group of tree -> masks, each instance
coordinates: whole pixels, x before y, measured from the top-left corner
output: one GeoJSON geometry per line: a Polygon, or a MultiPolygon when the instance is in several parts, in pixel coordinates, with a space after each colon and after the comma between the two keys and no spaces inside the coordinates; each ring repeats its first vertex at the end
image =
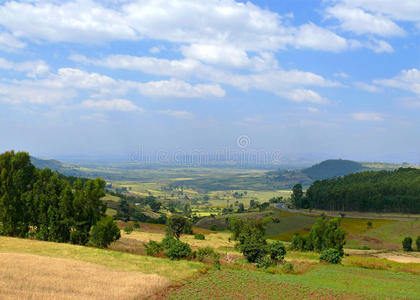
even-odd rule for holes
{"type": "MultiPolygon", "coordinates": [[[[150,240],[149,242],[144,244],[147,255],[156,256],[163,255],[173,260],[178,259],[194,259],[198,258],[199,261],[203,261],[208,258],[211,259],[213,264],[219,269],[220,267],[220,254],[210,247],[200,248],[196,251],[193,252],[189,244],[181,241],[180,238],[182,234],[193,234],[191,221],[182,215],[171,215],[168,219],[166,229],[166,236],[159,242],[150,240]]],[[[203,240],[205,239],[203,234],[196,234],[194,239],[203,240]]]]}
{"type": "Polygon", "coordinates": [[[163,213],[158,213],[162,205],[155,197],[151,195],[144,197],[136,196],[132,194],[123,193],[111,190],[106,190],[106,193],[120,198],[120,202],[111,201],[107,201],[108,207],[115,209],[117,212],[114,218],[126,221],[132,221],[152,223],[162,224],[166,224],[166,215],[163,213]],[[158,218],[152,218],[145,212],[150,210],[158,214],[158,218]]]}
{"type": "Polygon", "coordinates": [[[301,185],[296,185],[293,190],[292,200],[294,205],[298,208],[309,208],[331,210],[350,211],[383,212],[416,213],[420,213],[420,170],[411,168],[401,168],[394,171],[369,171],[352,174],[342,177],[314,182],[308,189],[304,196],[301,185]]]}
{"type": "Polygon", "coordinates": [[[325,217],[320,217],[312,227],[308,235],[301,235],[297,233],[292,237],[290,248],[294,250],[303,251],[309,251],[322,252],[331,249],[335,249],[342,257],[344,253],[343,248],[345,242],[345,237],[346,235],[344,231],[341,227],[341,219],[339,218],[328,219],[325,217]]]}
{"type": "Polygon", "coordinates": [[[267,243],[265,236],[266,226],[267,220],[262,220],[247,218],[249,219],[235,217],[229,218],[229,227],[232,232],[232,239],[238,242],[236,246],[238,250],[242,253],[247,260],[252,263],[256,263],[257,267],[268,267],[273,264],[283,262],[286,251],[285,246],[280,242],[267,243]]]}
{"type": "Polygon", "coordinates": [[[119,230],[111,217],[105,217],[106,206],[99,199],[104,196],[105,181],[98,179],[94,180],[86,179],[78,179],[71,182],[63,176],[48,169],[39,170],[32,165],[29,154],[24,152],[17,152],[12,151],[0,154],[0,233],[8,236],[36,238],[42,240],[58,242],[70,242],[83,245],[89,242],[94,246],[105,247],[120,236],[119,230]]]}
{"type": "MultiPolygon", "coordinates": [[[[410,237],[405,237],[402,242],[403,250],[408,252],[413,251],[412,242],[413,244],[413,239],[410,237]]],[[[420,236],[418,236],[415,242],[416,243],[417,251],[420,251],[420,236]]]]}

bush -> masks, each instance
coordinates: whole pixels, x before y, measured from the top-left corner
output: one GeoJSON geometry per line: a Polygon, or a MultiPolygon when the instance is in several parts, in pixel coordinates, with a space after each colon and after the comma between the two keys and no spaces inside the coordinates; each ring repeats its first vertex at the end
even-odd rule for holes
{"type": "Polygon", "coordinates": [[[291,243],[289,249],[291,250],[304,251],[308,251],[312,250],[312,248],[309,240],[309,236],[307,235],[302,236],[298,233],[295,233],[291,241],[291,243]]]}
{"type": "Polygon", "coordinates": [[[418,236],[416,240],[416,243],[417,251],[420,251],[420,236],[418,236]]]}
{"type": "Polygon", "coordinates": [[[284,259],[285,254],[286,256],[286,250],[284,244],[281,242],[277,241],[269,245],[269,251],[270,257],[273,262],[282,262],[284,259]]]}
{"type": "Polygon", "coordinates": [[[131,234],[134,230],[133,226],[127,225],[129,226],[125,226],[123,229],[126,234],[131,234]]]}
{"type": "Polygon", "coordinates": [[[244,243],[239,245],[239,249],[240,251],[248,261],[249,262],[254,263],[260,260],[269,253],[267,248],[266,241],[262,239],[259,239],[250,237],[243,241],[243,242],[244,243]]]}
{"type": "Polygon", "coordinates": [[[210,230],[215,231],[217,231],[217,227],[216,224],[212,224],[210,227],[210,230]]]}
{"type": "Polygon", "coordinates": [[[403,250],[406,251],[412,251],[412,238],[410,237],[406,237],[402,242],[403,250]]]}
{"type": "Polygon", "coordinates": [[[257,268],[262,268],[266,269],[272,265],[272,261],[269,256],[266,256],[262,257],[258,260],[256,264],[257,268]]]}
{"type": "Polygon", "coordinates": [[[320,258],[320,262],[321,261],[327,262],[333,264],[337,264],[341,263],[341,260],[342,258],[340,250],[334,249],[335,248],[332,248],[322,251],[320,258]]]}
{"type": "Polygon", "coordinates": [[[191,256],[192,251],[189,245],[178,240],[175,240],[175,242],[171,244],[166,253],[166,256],[170,258],[172,260],[185,258],[191,256]]]}
{"type": "Polygon", "coordinates": [[[213,257],[216,252],[215,252],[213,248],[209,247],[204,247],[206,248],[199,248],[198,250],[197,257],[200,262],[204,260],[207,257],[213,257]]]}
{"type": "Polygon", "coordinates": [[[140,225],[138,221],[136,221],[133,223],[133,227],[136,229],[139,229],[140,227],[140,225]]]}
{"type": "Polygon", "coordinates": [[[155,241],[150,240],[148,243],[145,243],[143,244],[146,250],[146,254],[150,256],[156,256],[160,254],[164,249],[163,245],[162,244],[155,241]]]}
{"type": "Polygon", "coordinates": [[[205,236],[202,234],[199,233],[194,235],[194,239],[199,240],[205,240],[205,236]]]}
{"type": "Polygon", "coordinates": [[[113,217],[107,216],[109,217],[104,217],[93,226],[91,231],[91,235],[89,240],[89,244],[96,247],[101,248],[106,248],[110,244],[116,240],[120,238],[121,234],[120,235],[120,230],[114,222],[113,217]]]}
{"type": "Polygon", "coordinates": [[[88,236],[87,232],[76,230],[77,231],[72,231],[70,234],[70,240],[72,244],[81,245],[83,245],[87,243],[89,237],[88,236]]]}
{"type": "Polygon", "coordinates": [[[161,243],[164,249],[168,249],[175,243],[176,243],[177,240],[172,236],[167,235],[162,241],[161,243]]]}
{"type": "Polygon", "coordinates": [[[283,270],[283,272],[288,273],[292,273],[294,272],[294,268],[292,263],[285,263],[282,268],[283,270]]]}

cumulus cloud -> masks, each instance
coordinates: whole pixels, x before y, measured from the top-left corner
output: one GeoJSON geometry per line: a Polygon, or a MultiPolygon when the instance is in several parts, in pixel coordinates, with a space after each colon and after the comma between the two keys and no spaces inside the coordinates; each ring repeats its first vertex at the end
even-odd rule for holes
{"type": "Polygon", "coordinates": [[[225,91],[219,85],[205,84],[200,84],[192,85],[184,81],[173,79],[169,80],[153,81],[145,83],[141,83],[137,84],[139,90],[143,95],[155,97],[164,97],[187,98],[192,98],[215,97],[225,97],[225,91]]]}
{"type": "Polygon", "coordinates": [[[9,29],[15,36],[29,39],[54,42],[83,42],[88,43],[101,42],[113,40],[129,40],[138,39],[138,35],[133,28],[129,26],[121,13],[116,10],[106,8],[96,2],[88,0],[78,0],[74,1],[57,2],[43,1],[27,1],[23,2],[9,1],[0,6],[0,24],[9,29]]]}
{"type": "Polygon", "coordinates": [[[320,104],[324,104],[328,103],[328,100],[322,97],[317,93],[314,91],[306,89],[295,89],[285,94],[284,96],[292,101],[301,103],[302,102],[306,102],[320,104]]]}
{"type": "Polygon", "coordinates": [[[369,33],[384,36],[401,36],[405,34],[404,30],[390,19],[382,15],[369,13],[360,8],[354,7],[349,7],[342,5],[338,5],[327,8],[327,15],[331,18],[335,18],[339,20],[341,24],[340,25],[342,29],[353,32],[357,34],[364,34],[369,33]]]}
{"type": "Polygon", "coordinates": [[[356,82],[355,81],[354,86],[360,89],[371,93],[375,93],[382,92],[383,90],[382,88],[375,85],[365,83],[361,82],[356,82]]]}
{"type": "Polygon", "coordinates": [[[191,113],[186,111],[174,110],[159,110],[161,111],[157,111],[161,114],[167,115],[178,119],[190,120],[194,119],[194,115],[191,113]]]}
{"type": "Polygon", "coordinates": [[[0,58],[0,69],[12,70],[22,72],[27,72],[27,76],[30,77],[35,77],[45,75],[49,73],[49,67],[45,62],[41,60],[35,61],[27,61],[19,63],[17,63],[0,58]]]}
{"type": "Polygon", "coordinates": [[[374,83],[380,85],[387,87],[395,88],[405,90],[413,93],[420,97],[420,70],[414,68],[409,70],[403,70],[396,76],[390,79],[374,80],[374,83]]]}
{"type": "Polygon", "coordinates": [[[125,112],[136,111],[143,112],[144,110],[136,105],[132,102],[128,100],[124,99],[115,99],[111,100],[101,100],[97,101],[89,100],[84,101],[81,105],[86,108],[91,109],[110,111],[120,111],[125,112]]]}
{"type": "Polygon", "coordinates": [[[12,35],[6,32],[0,32],[0,50],[10,52],[15,51],[15,50],[24,48],[27,45],[17,39],[12,35]]]}
{"type": "Polygon", "coordinates": [[[382,114],[373,112],[358,112],[360,113],[356,113],[352,114],[352,118],[359,121],[370,121],[379,122],[384,121],[384,118],[382,114]]]}
{"type": "Polygon", "coordinates": [[[171,42],[240,49],[234,51],[254,51],[259,52],[280,50],[287,47],[306,48],[325,51],[338,51],[347,49],[346,40],[329,30],[310,23],[296,27],[284,24],[283,17],[276,13],[260,7],[249,2],[243,3],[232,0],[211,0],[198,2],[194,0],[179,0],[165,1],[161,0],[127,1],[108,6],[89,0],[76,0],[59,3],[55,1],[10,1],[0,6],[0,23],[16,36],[38,41],[63,42],[94,43],[117,40],[139,40],[145,37],[151,39],[171,42]]]}

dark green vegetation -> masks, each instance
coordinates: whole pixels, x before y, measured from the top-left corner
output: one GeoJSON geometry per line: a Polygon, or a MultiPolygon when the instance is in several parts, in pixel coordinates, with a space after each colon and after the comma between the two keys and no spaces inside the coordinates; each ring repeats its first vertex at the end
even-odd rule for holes
{"type": "Polygon", "coordinates": [[[408,252],[413,250],[412,247],[412,243],[413,241],[411,237],[405,237],[402,242],[403,250],[408,252]]]}
{"type": "Polygon", "coordinates": [[[372,212],[420,213],[420,170],[411,168],[401,169],[393,171],[370,171],[351,174],[344,177],[318,181],[312,184],[301,201],[295,201],[295,205],[300,208],[311,208],[329,210],[349,211],[372,212]]]}
{"type": "Polygon", "coordinates": [[[313,180],[320,180],[332,178],[339,176],[343,176],[354,173],[359,172],[365,169],[362,164],[353,161],[345,160],[327,160],[308,168],[301,171],[313,180]]]}
{"type": "Polygon", "coordinates": [[[342,254],[339,250],[332,248],[328,248],[330,249],[323,250],[321,253],[320,260],[321,262],[325,262],[333,264],[337,264],[341,263],[342,259],[342,254]]]}
{"type": "Polygon", "coordinates": [[[77,244],[86,244],[89,240],[91,227],[100,222],[95,230],[95,235],[92,241],[93,244],[102,246],[117,238],[117,234],[113,233],[111,238],[102,234],[101,226],[104,225],[112,227],[113,223],[112,219],[101,220],[105,215],[106,206],[99,199],[104,196],[105,183],[102,179],[90,180],[77,180],[71,185],[69,181],[48,169],[39,170],[33,166],[28,153],[20,152],[16,154],[12,151],[0,155],[0,212],[1,234],[9,236],[32,237],[42,240],[60,242],[71,242],[77,244]]]}
{"type": "Polygon", "coordinates": [[[400,273],[389,271],[368,269],[338,265],[320,265],[313,270],[301,275],[276,275],[246,270],[235,270],[225,269],[211,272],[208,276],[204,276],[170,292],[165,298],[169,299],[292,299],[419,299],[418,288],[420,284],[420,277],[414,274],[400,273]]]}
{"type": "Polygon", "coordinates": [[[343,249],[345,242],[345,237],[346,233],[341,227],[341,219],[338,218],[330,219],[329,220],[321,216],[312,227],[309,234],[301,236],[299,233],[296,233],[291,242],[290,248],[294,250],[305,251],[313,251],[320,252],[331,249],[335,249],[339,252],[342,257],[344,253],[343,249]]]}

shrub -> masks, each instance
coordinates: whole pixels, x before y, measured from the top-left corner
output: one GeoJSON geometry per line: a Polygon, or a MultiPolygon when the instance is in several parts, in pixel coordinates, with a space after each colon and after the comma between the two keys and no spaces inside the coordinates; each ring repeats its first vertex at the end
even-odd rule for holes
{"type": "Polygon", "coordinates": [[[339,250],[332,248],[322,251],[320,258],[320,262],[321,261],[327,262],[333,264],[337,264],[341,263],[341,259],[342,259],[341,253],[339,250]]]}
{"type": "Polygon", "coordinates": [[[140,225],[138,221],[136,221],[133,223],[133,227],[136,229],[139,229],[140,227],[140,225]]]}
{"type": "Polygon", "coordinates": [[[120,238],[120,230],[114,222],[113,217],[107,216],[109,217],[104,217],[93,226],[91,231],[91,235],[89,240],[89,244],[96,247],[101,248],[106,248],[110,244],[116,240],[120,238]]]}
{"type": "Polygon", "coordinates": [[[368,221],[367,223],[367,227],[370,228],[372,228],[373,225],[371,221],[368,221]]]}
{"type": "Polygon", "coordinates": [[[363,246],[359,249],[364,250],[370,250],[371,248],[367,246],[363,246]]]}
{"type": "Polygon", "coordinates": [[[166,257],[167,256],[172,260],[185,258],[190,256],[192,252],[190,246],[186,243],[184,243],[178,240],[175,240],[175,242],[171,244],[166,253],[166,257]]]}
{"type": "Polygon", "coordinates": [[[269,256],[266,255],[258,259],[257,263],[256,264],[257,268],[262,268],[266,269],[272,265],[272,261],[269,256]]]}
{"type": "Polygon", "coordinates": [[[269,252],[271,260],[275,262],[282,262],[284,259],[285,254],[286,256],[286,250],[284,244],[281,242],[277,241],[269,245],[269,252]]]}
{"type": "Polygon", "coordinates": [[[77,230],[70,232],[70,240],[72,244],[81,245],[83,245],[87,243],[88,239],[88,235],[86,232],[78,230],[77,230]]]}
{"type": "Polygon", "coordinates": [[[210,247],[206,247],[204,248],[199,248],[197,254],[197,256],[199,261],[203,261],[206,257],[213,257],[215,253],[214,249],[210,247]]]}
{"type": "Polygon", "coordinates": [[[291,250],[304,251],[308,251],[312,250],[312,248],[309,240],[309,236],[307,235],[302,236],[298,233],[295,233],[291,241],[291,243],[289,249],[291,250]]]}
{"type": "Polygon", "coordinates": [[[294,272],[294,268],[292,263],[285,263],[282,268],[283,270],[283,272],[288,273],[292,273],[294,272]]]}
{"type": "Polygon", "coordinates": [[[403,250],[406,251],[412,251],[412,238],[410,237],[405,237],[403,241],[402,242],[403,250]]]}
{"type": "Polygon", "coordinates": [[[245,239],[242,244],[239,245],[239,249],[240,251],[248,261],[249,262],[254,263],[260,260],[269,253],[267,248],[266,241],[263,239],[259,239],[254,237],[250,237],[246,239],[245,239]]]}
{"type": "Polygon", "coordinates": [[[151,240],[147,243],[143,243],[144,246],[146,250],[146,254],[150,256],[156,256],[160,254],[163,250],[164,248],[162,244],[152,240],[151,240]]]}
{"type": "Polygon", "coordinates": [[[123,229],[126,234],[131,234],[134,230],[133,226],[127,225],[129,226],[125,226],[123,229]]]}
{"type": "Polygon", "coordinates": [[[420,236],[418,236],[416,240],[416,243],[417,251],[420,251],[420,236]]]}
{"type": "Polygon", "coordinates": [[[210,227],[210,230],[215,231],[217,231],[217,227],[216,224],[212,224],[210,227]]]}
{"type": "Polygon", "coordinates": [[[199,240],[205,240],[205,236],[202,234],[199,233],[194,235],[194,239],[199,240]]]}
{"type": "Polygon", "coordinates": [[[168,249],[175,243],[176,243],[177,240],[172,236],[167,235],[162,241],[161,243],[164,249],[168,249]]]}

